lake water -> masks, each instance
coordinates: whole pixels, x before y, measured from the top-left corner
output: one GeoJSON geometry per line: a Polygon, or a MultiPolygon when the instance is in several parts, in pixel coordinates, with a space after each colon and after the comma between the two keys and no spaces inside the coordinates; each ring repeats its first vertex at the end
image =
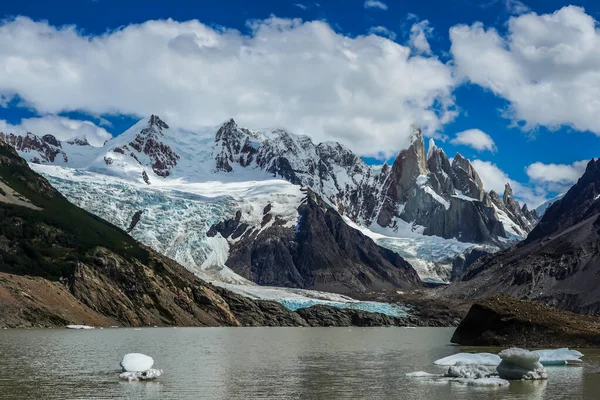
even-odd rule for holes
{"type": "Polygon", "coordinates": [[[443,328],[190,328],[147,328],[142,330],[114,329],[79,331],[57,329],[49,330],[0,330],[0,399],[107,399],[111,398],[178,399],[413,399],[600,399],[600,350],[584,350],[584,365],[548,368],[550,376],[548,382],[514,382],[507,388],[476,388],[454,383],[434,384],[404,376],[409,372],[422,370],[441,374],[444,369],[433,365],[433,360],[465,350],[448,344],[453,330],[443,328]],[[154,382],[124,382],[118,380],[119,360],[128,352],[142,352],[155,358],[155,367],[164,370],[164,375],[154,382]]]}

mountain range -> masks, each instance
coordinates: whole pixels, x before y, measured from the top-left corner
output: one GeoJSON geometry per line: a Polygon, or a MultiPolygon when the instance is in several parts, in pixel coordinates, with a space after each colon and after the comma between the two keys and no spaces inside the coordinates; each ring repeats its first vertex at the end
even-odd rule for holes
{"type": "Polygon", "coordinates": [[[451,159],[430,139],[427,151],[420,129],[414,127],[410,147],[399,152],[392,165],[370,166],[346,147],[332,142],[314,144],[309,137],[293,134],[283,129],[249,130],[230,120],[220,126],[193,133],[172,128],[158,116],[152,115],[99,147],[91,146],[84,136],[61,142],[51,135],[0,133],[0,139],[9,144],[68,199],[83,208],[130,232],[136,239],[180,263],[203,278],[258,297],[265,294],[250,284],[320,290],[348,294],[386,289],[415,287],[426,281],[446,282],[466,269],[477,255],[497,251],[526,236],[538,222],[538,215],[516,201],[508,183],[502,197],[493,191],[486,192],[477,171],[469,161],[458,153],[451,159]]]}

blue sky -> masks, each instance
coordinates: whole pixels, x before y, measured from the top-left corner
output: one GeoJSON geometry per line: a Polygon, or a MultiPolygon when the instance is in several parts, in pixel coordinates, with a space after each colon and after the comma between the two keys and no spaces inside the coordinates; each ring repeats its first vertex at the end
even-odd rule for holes
{"type": "Polygon", "coordinates": [[[83,120],[92,121],[95,130],[117,135],[149,111],[173,116],[186,130],[220,121],[227,115],[258,128],[274,123],[313,136],[317,140],[339,140],[375,163],[390,157],[407,142],[407,131],[399,128],[413,117],[450,157],[459,152],[478,163],[486,187],[497,189],[509,176],[520,198],[534,204],[565,190],[582,170],[582,161],[599,156],[600,126],[596,126],[594,109],[599,82],[593,74],[600,52],[594,20],[600,19],[600,5],[593,1],[566,2],[553,0],[520,2],[515,0],[428,0],[413,2],[402,0],[241,1],[75,0],[34,1],[24,0],[0,4],[0,13],[5,19],[0,30],[0,43],[25,43],[0,55],[26,63],[30,78],[19,76],[19,63],[0,65],[0,69],[9,72],[0,83],[0,117],[6,128],[57,127],[51,123],[21,124],[23,118],[63,117],[61,128],[79,129],[83,120]],[[168,81],[162,90],[169,93],[161,103],[161,79],[152,69],[152,58],[141,55],[127,60],[127,47],[100,53],[117,41],[132,42],[131,49],[163,57],[161,42],[137,38],[157,33],[141,29],[127,37],[128,26],[169,18],[178,22],[198,20],[202,27],[160,27],[160,35],[170,35],[169,52],[177,38],[183,47],[190,35],[212,50],[201,57],[214,57],[219,63],[229,56],[237,63],[240,44],[252,37],[278,42],[273,47],[247,43],[248,48],[281,57],[265,68],[265,77],[257,70],[236,69],[232,63],[219,64],[220,73],[201,71],[197,59],[181,70],[189,56],[166,66],[168,81]],[[318,75],[331,63],[302,64],[311,50],[327,59],[326,52],[371,32],[395,42],[392,57],[384,40],[353,41],[346,49],[359,59],[353,71],[342,64],[334,64],[329,74],[318,75]],[[190,88],[205,77],[213,81],[223,77],[222,91],[237,92],[235,103],[212,86],[197,85],[205,97],[213,96],[212,102],[197,98],[190,88]],[[480,136],[460,145],[456,139],[457,133],[477,129],[493,140],[493,147],[481,148],[480,136]],[[366,106],[380,100],[389,110],[370,109],[357,101],[356,93],[364,94],[366,106]],[[328,90],[327,86],[336,75],[335,67],[349,78],[328,90]],[[314,108],[328,108],[326,116],[310,107],[324,97],[328,100],[314,108]],[[297,19],[322,22],[319,26],[288,22],[297,19]],[[185,95],[195,107],[181,107],[178,102],[185,95]],[[402,48],[410,52],[408,66],[403,65],[402,48]],[[91,43],[95,37],[109,37],[101,46],[91,43]],[[299,60],[299,71],[284,72],[295,65],[288,60],[299,60]],[[431,50],[424,49],[417,39],[420,33],[431,50]],[[358,109],[362,110],[361,119],[348,120],[358,109]],[[89,81],[98,77],[98,84],[78,82],[80,76],[89,81]],[[243,99],[249,81],[253,94],[243,99]],[[369,56],[378,69],[370,74],[369,56]],[[342,101],[348,93],[354,94],[348,105],[342,101]],[[103,64],[102,77],[93,68],[103,64]],[[123,63],[110,58],[122,53],[123,63]],[[216,31],[219,45],[210,44],[216,31]],[[427,63],[417,68],[409,60],[427,63]],[[305,92],[303,82],[316,89],[305,92]],[[504,42],[494,48],[494,37],[504,42]],[[326,25],[335,37],[321,30],[326,25]],[[75,26],[69,34],[63,26],[75,26]],[[274,75],[274,83],[268,82],[268,74],[274,75]],[[248,21],[271,21],[256,25],[248,21]],[[398,79],[396,72],[410,75],[398,79]],[[571,4],[582,8],[562,9],[571,4]],[[77,60],[79,54],[90,63],[77,60]],[[395,56],[400,64],[394,71],[395,56]],[[579,28],[591,23],[588,31],[579,28]],[[156,92],[146,90],[156,84],[156,92]],[[546,32],[558,32],[555,38],[546,32]],[[570,88],[581,87],[576,94],[570,88]]]}

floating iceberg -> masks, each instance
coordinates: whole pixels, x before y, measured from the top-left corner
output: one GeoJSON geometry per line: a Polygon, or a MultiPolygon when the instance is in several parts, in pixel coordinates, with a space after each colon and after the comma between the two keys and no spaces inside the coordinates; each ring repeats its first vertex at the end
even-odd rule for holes
{"type": "Polygon", "coordinates": [[[583,353],[576,350],[571,350],[567,348],[560,348],[562,349],[550,350],[535,350],[534,353],[537,353],[540,357],[540,363],[543,365],[565,365],[571,363],[578,363],[583,361],[580,358],[584,356],[583,353]]]}
{"type": "Polygon", "coordinates": [[[485,365],[492,366],[496,366],[500,364],[501,360],[499,356],[495,354],[487,353],[460,353],[440,359],[434,362],[435,365],[448,366],[452,366],[458,363],[467,364],[485,365]]]}
{"type": "Polygon", "coordinates": [[[150,380],[158,378],[162,375],[162,370],[154,369],[148,369],[147,371],[137,372],[124,372],[119,375],[119,378],[122,380],[132,381],[143,380],[150,380]]]}
{"type": "Polygon", "coordinates": [[[147,371],[151,369],[154,363],[153,358],[143,354],[137,353],[129,353],[124,356],[120,364],[123,369],[123,372],[143,372],[147,371]]]}
{"type": "Polygon", "coordinates": [[[454,365],[449,367],[447,371],[444,376],[454,378],[461,378],[474,379],[487,378],[497,373],[484,365],[468,364],[464,364],[459,362],[454,365]]]}
{"type": "Polygon", "coordinates": [[[519,348],[510,348],[499,353],[499,357],[503,360],[496,368],[500,378],[510,380],[530,380],[547,379],[548,376],[546,370],[540,362],[540,354],[519,348]]]}
{"type": "MultiPolygon", "coordinates": [[[[498,355],[489,353],[459,353],[457,354],[440,359],[433,363],[437,365],[448,366],[456,365],[456,363],[471,364],[494,366],[498,366],[502,360],[498,355]]],[[[540,358],[539,361],[542,365],[565,365],[569,363],[574,363],[583,362],[580,358],[584,356],[582,353],[576,350],[571,350],[567,348],[557,349],[535,350],[534,353],[538,354],[540,358]]]]}
{"type": "Polygon", "coordinates": [[[93,326],[83,325],[67,325],[66,328],[69,329],[84,330],[95,329],[93,326]]]}

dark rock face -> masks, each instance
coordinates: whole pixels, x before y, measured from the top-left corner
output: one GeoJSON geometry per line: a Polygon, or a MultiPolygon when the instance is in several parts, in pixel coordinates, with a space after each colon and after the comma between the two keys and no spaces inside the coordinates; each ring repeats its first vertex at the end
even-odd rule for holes
{"type": "Polygon", "coordinates": [[[59,156],[65,163],[68,162],[68,156],[62,149],[61,143],[52,135],[45,135],[41,138],[31,133],[27,133],[25,136],[15,135],[11,133],[7,134],[0,132],[0,140],[10,145],[18,151],[23,152],[38,152],[39,156],[37,159],[38,163],[54,163],[59,156]]]}
{"type": "Polygon", "coordinates": [[[88,142],[87,138],[83,137],[85,138],[75,138],[68,141],[67,142],[68,144],[80,146],[90,146],[89,142],[88,142]]]}
{"type": "Polygon", "coordinates": [[[454,187],[464,195],[481,201],[483,200],[486,194],[483,188],[483,184],[479,176],[470,162],[458,153],[454,158],[452,165],[452,179],[454,187]]]}
{"type": "Polygon", "coordinates": [[[482,257],[490,255],[491,254],[487,251],[481,249],[475,248],[458,257],[453,260],[450,281],[454,282],[460,280],[465,273],[472,264],[482,257]]]}
{"type": "Polygon", "coordinates": [[[142,178],[146,184],[150,185],[151,183],[148,175],[145,170],[144,172],[143,170],[142,174],[142,178]]]}
{"type": "Polygon", "coordinates": [[[551,206],[535,229],[531,232],[526,240],[514,248],[489,256],[483,257],[472,265],[464,275],[461,281],[444,290],[449,296],[468,299],[475,299],[500,294],[509,294],[513,296],[538,301],[567,310],[584,313],[600,311],[600,290],[597,285],[597,275],[600,271],[600,203],[598,196],[600,192],[600,161],[594,159],[589,163],[585,173],[563,198],[551,206]]]}
{"type": "Polygon", "coordinates": [[[398,205],[402,203],[406,203],[409,198],[409,193],[416,185],[416,181],[419,176],[427,175],[427,168],[425,150],[423,138],[419,129],[413,136],[411,146],[407,149],[400,152],[396,158],[391,168],[389,179],[389,183],[385,192],[385,197],[377,221],[380,226],[390,226],[393,217],[400,217],[398,210],[398,205]]]}
{"type": "Polygon", "coordinates": [[[300,309],[296,312],[311,326],[339,327],[354,326],[366,327],[385,326],[404,326],[409,325],[413,326],[419,324],[418,319],[406,318],[399,318],[377,313],[372,313],[359,310],[334,308],[322,305],[318,305],[308,308],[300,309]]]}
{"type": "MultiPolygon", "coordinates": [[[[261,285],[273,285],[304,288],[344,293],[353,293],[419,286],[421,283],[414,269],[396,253],[378,246],[369,238],[346,224],[338,213],[319,198],[314,192],[308,191],[307,196],[298,210],[299,214],[297,226],[293,228],[284,227],[284,222],[276,219],[271,226],[262,230],[251,228],[240,222],[240,213],[230,220],[224,221],[210,228],[209,235],[215,235],[218,231],[224,238],[237,239],[230,244],[230,256],[226,264],[239,274],[261,285]]],[[[266,213],[263,227],[270,221],[266,213]]]]}
{"type": "Polygon", "coordinates": [[[139,210],[135,212],[133,216],[129,226],[127,230],[125,231],[130,234],[139,222],[143,213],[143,210],[139,210]]]}
{"type": "Polygon", "coordinates": [[[516,299],[504,296],[499,296],[476,303],[471,308],[456,330],[451,340],[454,343],[470,346],[490,346],[534,348],[588,347],[597,347],[600,343],[600,321],[595,317],[576,314],[559,310],[536,303],[516,299]]]}

